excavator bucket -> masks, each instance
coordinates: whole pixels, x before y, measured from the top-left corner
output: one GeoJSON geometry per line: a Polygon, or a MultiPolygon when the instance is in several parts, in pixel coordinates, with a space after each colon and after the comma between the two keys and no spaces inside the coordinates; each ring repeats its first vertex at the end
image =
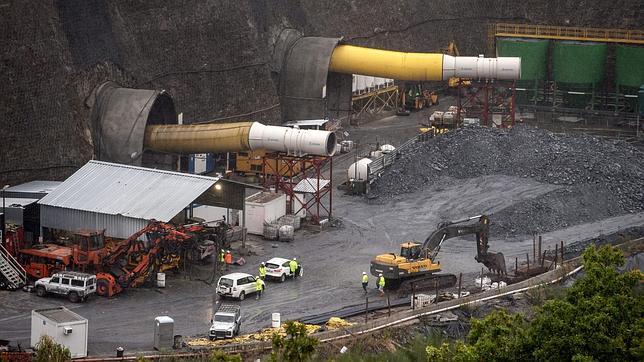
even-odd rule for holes
{"type": "Polygon", "coordinates": [[[498,253],[494,252],[488,252],[481,255],[476,256],[475,258],[477,262],[481,263],[487,267],[491,271],[498,274],[503,275],[507,275],[505,260],[503,253],[499,252],[498,253]]]}

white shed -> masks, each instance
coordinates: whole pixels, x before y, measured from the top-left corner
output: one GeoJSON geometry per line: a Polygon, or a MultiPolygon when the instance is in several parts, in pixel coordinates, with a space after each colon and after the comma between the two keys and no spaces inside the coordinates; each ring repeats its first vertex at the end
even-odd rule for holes
{"type": "Polygon", "coordinates": [[[42,335],[47,335],[55,342],[69,349],[72,358],[79,358],[88,356],[87,355],[88,320],[73,312],[62,306],[60,307],[32,310],[31,323],[31,347],[35,348],[42,335]]]}
{"type": "Polygon", "coordinates": [[[246,223],[247,233],[259,235],[263,234],[264,222],[270,223],[275,221],[286,214],[286,195],[273,192],[260,192],[246,198],[245,212],[246,216],[246,223]]]}

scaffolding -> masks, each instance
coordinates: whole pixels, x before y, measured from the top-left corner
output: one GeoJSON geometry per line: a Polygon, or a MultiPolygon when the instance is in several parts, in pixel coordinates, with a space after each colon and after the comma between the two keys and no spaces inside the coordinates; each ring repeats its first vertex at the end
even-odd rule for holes
{"type": "Polygon", "coordinates": [[[490,25],[491,29],[488,33],[488,47],[494,44],[496,37],[512,37],[562,40],[615,43],[634,44],[644,45],[644,30],[611,29],[603,28],[592,28],[578,27],[520,24],[498,23],[490,25]]]}
{"type": "Polygon", "coordinates": [[[455,125],[457,127],[461,125],[465,117],[470,118],[478,118],[483,126],[491,126],[505,128],[509,128],[515,126],[516,96],[516,87],[514,81],[482,80],[465,82],[459,78],[457,89],[458,94],[457,99],[457,111],[455,125]]]}
{"type": "Polygon", "coordinates": [[[332,216],[332,157],[305,155],[307,156],[293,156],[282,153],[267,153],[263,158],[263,172],[264,188],[272,189],[276,192],[283,192],[287,198],[287,214],[291,214],[310,217],[312,224],[319,224],[325,218],[329,220],[332,216]]]}
{"type": "Polygon", "coordinates": [[[398,86],[388,84],[381,88],[370,89],[365,92],[355,93],[352,97],[352,119],[359,119],[364,113],[374,114],[386,111],[396,111],[398,107],[399,90],[398,86]]]}

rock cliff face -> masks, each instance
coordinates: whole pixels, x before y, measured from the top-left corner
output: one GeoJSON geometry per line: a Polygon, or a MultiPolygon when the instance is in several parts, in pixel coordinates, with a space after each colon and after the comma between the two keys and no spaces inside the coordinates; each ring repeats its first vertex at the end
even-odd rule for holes
{"type": "Polygon", "coordinates": [[[410,51],[434,51],[454,39],[463,54],[477,54],[486,51],[487,24],[501,21],[625,28],[641,26],[643,16],[636,1],[618,0],[610,2],[599,1],[499,0],[432,1],[410,0],[397,1],[343,0],[255,0],[239,1],[217,0],[189,0],[169,2],[146,0],[131,1],[85,0],[32,1],[6,0],[0,4],[0,18],[2,53],[0,65],[1,106],[4,115],[0,120],[0,184],[13,184],[34,179],[63,179],[92,157],[93,144],[89,129],[89,110],[84,102],[94,87],[108,79],[130,87],[163,89],[172,95],[178,112],[183,112],[186,122],[208,120],[243,114],[245,118],[274,124],[279,118],[279,103],[273,78],[268,66],[275,37],[283,28],[294,28],[314,36],[344,36],[349,43],[410,51]]]}

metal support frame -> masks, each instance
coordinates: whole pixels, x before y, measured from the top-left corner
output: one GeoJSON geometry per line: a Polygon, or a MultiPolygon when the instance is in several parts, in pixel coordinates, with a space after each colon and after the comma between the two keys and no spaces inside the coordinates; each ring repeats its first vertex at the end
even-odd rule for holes
{"type": "Polygon", "coordinates": [[[459,79],[457,90],[457,113],[455,122],[455,126],[458,127],[465,116],[479,118],[483,126],[494,126],[493,121],[493,115],[501,115],[501,122],[498,126],[504,128],[514,127],[516,119],[515,115],[516,109],[516,86],[515,82],[485,80],[471,81],[468,85],[461,79],[459,79]]]}
{"type": "Polygon", "coordinates": [[[0,240],[0,245],[4,246],[6,239],[6,227],[7,223],[6,208],[5,201],[6,203],[5,191],[9,186],[10,185],[6,185],[1,188],[2,194],[2,220],[0,240]]]}
{"type": "Polygon", "coordinates": [[[389,86],[382,88],[377,88],[361,94],[354,94],[352,98],[352,119],[360,118],[362,114],[367,113],[372,114],[379,113],[383,111],[393,111],[397,110],[398,106],[399,90],[398,86],[389,86]]]}
{"type": "Polygon", "coordinates": [[[332,215],[332,157],[314,156],[292,156],[281,153],[267,153],[263,158],[263,173],[264,187],[268,189],[274,186],[275,192],[282,191],[287,195],[287,214],[296,214],[305,209],[313,224],[319,224],[321,219],[325,216],[330,219],[332,215]],[[308,199],[294,189],[301,180],[314,179],[308,183],[312,192],[306,192],[312,197],[308,199]],[[329,180],[326,185],[320,186],[322,180],[329,180]],[[327,178],[324,171],[329,170],[327,178]]]}

